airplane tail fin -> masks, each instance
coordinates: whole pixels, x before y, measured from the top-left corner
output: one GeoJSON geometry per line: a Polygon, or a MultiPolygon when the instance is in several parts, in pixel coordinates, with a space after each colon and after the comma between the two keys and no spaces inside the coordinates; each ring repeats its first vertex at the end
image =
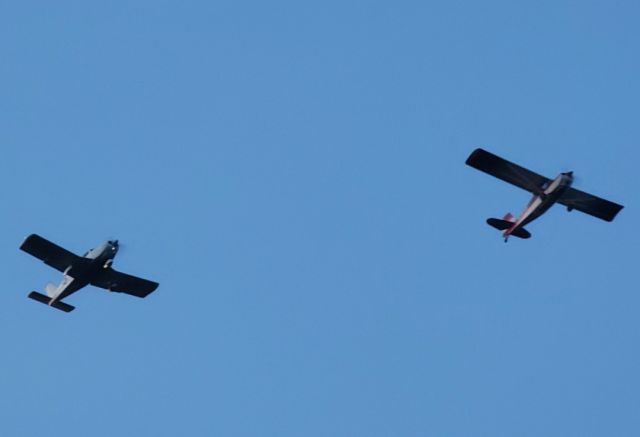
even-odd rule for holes
{"type": "Polygon", "coordinates": [[[55,284],[50,282],[48,283],[47,283],[45,287],[46,293],[49,297],[49,298],[53,298],[55,295],[58,288],[59,287],[55,284]]]}
{"type": "Polygon", "coordinates": [[[65,312],[70,312],[76,308],[61,301],[55,301],[51,302],[51,299],[47,296],[42,294],[35,291],[33,291],[27,296],[30,298],[37,301],[47,305],[65,312]]]}

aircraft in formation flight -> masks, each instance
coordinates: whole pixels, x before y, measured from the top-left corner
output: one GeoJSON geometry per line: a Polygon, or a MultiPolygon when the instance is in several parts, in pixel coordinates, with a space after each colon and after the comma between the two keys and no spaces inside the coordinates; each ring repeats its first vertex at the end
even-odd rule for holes
{"type": "Polygon", "coordinates": [[[112,291],[124,293],[143,298],[155,290],[159,284],[151,281],[115,271],[111,266],[119,248],[118,240],[110,240],[89,251],[80,257],[33,233],[26,238],[19,248],[63,273],[63,278],[59,286],[49,282],[46,286],[46,295],[33,291],[27,297],[68,313],[75,308],[61,300],[86,286],[91,285],[112,291]]]}
{"type": "Polygon", "coordinates": [[[567,207],[568,211],[575,209],[607,221],[612,221],[623,206],[581,191],[571,187],[573,180],[573,171],[561,173],[554,179],[550,179],[506,160],[482,149],[478,148],[472,152],[466,161],[466,164],[516,186],[531,192],[534,196],[518,219],[508,213],[502,219],[492,218],[487,219],[487,223],[491,226],[502,231],[505,243],[510,235],[526,239],[532,235],[523,227],[539,217],[555,204],[559,203],[567,207]]]}
{"type": "MultiPolygon", "coordinates": [[[[532,235],[523,227],[539,217],[556,203],[566,206],[569,211],[575,209],[607,221],[612,221],[623,206],[578,190],[571,187],[573,180],[573,171],[561,173],[554,179],[547,178],[479,148],[471,153],[465,163],[470,166],[531,192],[534,196],[518,219],[508,213],[502,219],[492,218],[487,219],[487,224],[502,231],[505,243],[511,235],[527,239],[532,235]]],[[[20,249],[40,259],[50,266],[63,273],[63,278],[59,286],[49,282],[46,286],[46,295],[33,291],[27,297],[66,312],[71,312],[75,308],[61,300],[86,286],[91,285],[112,291],[124,293],[143,298],[157,289],[158,283],[119,272],[111,267],[119,248],[118,240],[110,240],[89,251],[82,256],[78,256],[33,233],[25,239],[20,249]]]]}

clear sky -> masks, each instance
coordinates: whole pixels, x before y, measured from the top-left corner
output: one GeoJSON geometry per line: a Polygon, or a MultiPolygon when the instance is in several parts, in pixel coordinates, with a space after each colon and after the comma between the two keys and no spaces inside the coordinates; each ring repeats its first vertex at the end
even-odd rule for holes
{"type": "Polygon", "coordinates": [[[320,1],[88,1],[4,2],[0,12],[0,159],[2,306],[0,313],[0,435],[5,436],[462,436],[637,436],[640,432],[638,237],[640,57],[640,3],[633,1],[320,1]],[[627,206],[612,224],[557,206],[528,227],[534,237],[505,244],[484,219],[522,211],[530,195],[464,165],[465,158],[478,145],[550,177],[573,169],[577,187],[627,206]],[[79,254],[111,237],[125,245],[114,264],[117,269],[161,282],[159,289],[145,300],[88,287],[66,300],[78,309],[67,315],[25,297],[61,275],[18,249],[23,237],[35,232],[79,254]]]}

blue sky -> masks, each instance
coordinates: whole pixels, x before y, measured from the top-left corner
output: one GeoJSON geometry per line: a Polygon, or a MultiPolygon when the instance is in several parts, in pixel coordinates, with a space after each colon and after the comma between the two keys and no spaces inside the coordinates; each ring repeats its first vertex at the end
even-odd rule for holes
{"type": "Polygon", "coordinates": [[[634,1],[447,2],[264,2],[244,1],[6,2],[0,14],[0,192],[3,202],[0,264],[5,269],[0,329],[4,350],[0,364],[0,434],[10,436],[176,436],[637,436],[640,429],[637,267],[638,126],[640,6],[634,1]],[[579,188],[626,205],[613,224],[557,207],[528,227],[534,238],[505,243],[484,219],[522,211],[528,194],[463,165],[467,156],[478,145],[548,176],[573,169],[579,188]],[[34,231],[79,254],[108,238],[119,238],[124,247],[114,267],[161,282],[160,289],[145,300],[88,288],[67,299],[77,310],[66,315],[25,298],[60,275],[17,249],[24,237],[34,231]]]}

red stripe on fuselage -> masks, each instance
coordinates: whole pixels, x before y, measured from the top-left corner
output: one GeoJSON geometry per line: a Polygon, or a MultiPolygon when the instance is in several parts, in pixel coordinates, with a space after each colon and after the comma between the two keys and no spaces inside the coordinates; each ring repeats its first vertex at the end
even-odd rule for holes
{"type": "Polygon", "coordinates": [[[536,219],[544,213],[555,204],[560,197],[571,185],[573,181],[573,177],[569,174],[561,173],[547,186],[541,194],[535,194],[525,209],[511,227],[503,232],[503,237],[506,239],[517,229],[522,227],[536,219]]]}

